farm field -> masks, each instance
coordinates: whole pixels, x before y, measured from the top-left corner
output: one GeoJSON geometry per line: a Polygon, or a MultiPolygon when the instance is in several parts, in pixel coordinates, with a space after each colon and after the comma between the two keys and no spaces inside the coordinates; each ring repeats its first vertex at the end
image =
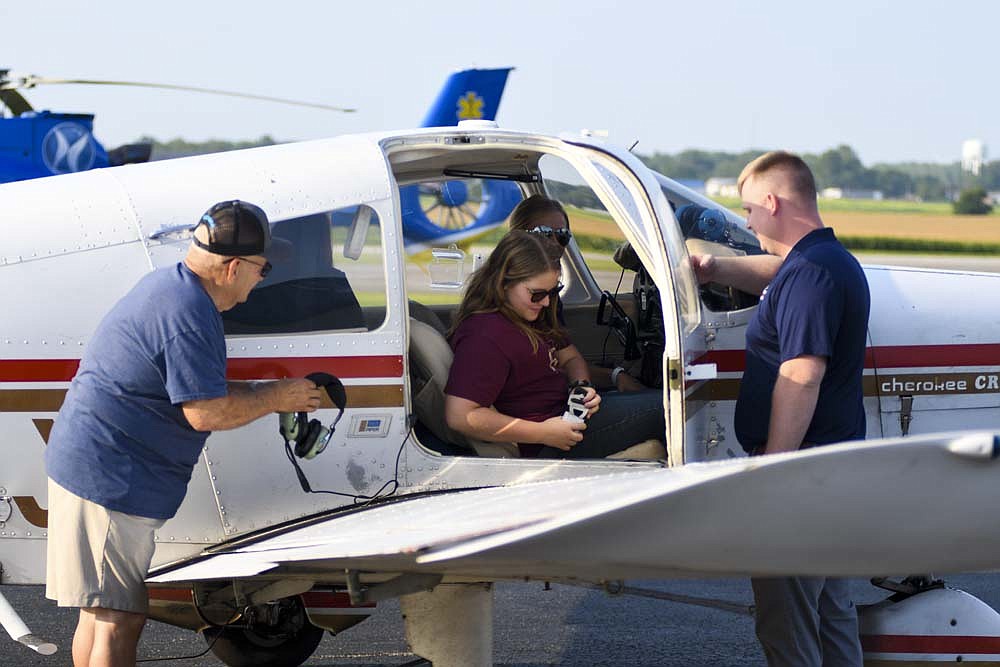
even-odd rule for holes
{"type": "MultiPolygon", "coordinates": [[[[839,200],[834,207],[821,204],[821,216],[827,225],[834,228],[840,237],[914,239],[965,243],[1000,244],[1000,214],[982,216],[956,215],[949,212],[951,205],[944,203],[879,202],[860,202],[839,200]]],[[[571,228],[578,234],[619,239],[623,238],[620,232],[605,214],[567,206],[571,228]]],[[[736,214],[743,215],[738,203],[726,200],[736,214]]]]}
{"type": "Polygon", "coordinates": [[[976,216],[945,214],[908,214],[865,212],[828,211],[820,213],[826,225],[834,228],[839,236],[864,237],[883,237],[963,242],[968,243],[1000,243],[1000,216],[976,216]]]}
{"type": "MultiPolygon", "coordinates": [[[[946,202],[917,202],[886,200],[881,201],[861,200],[820,200],[820,214],[826,224],[834,228],[840,237],[911,239],[965,243],[1000,244],[1000,210],[986,216],[956,215],[951,212],[951,204],[946,202]]],[[[716,200],[742,216],[738,200],[727,198],[716,200]]]]}

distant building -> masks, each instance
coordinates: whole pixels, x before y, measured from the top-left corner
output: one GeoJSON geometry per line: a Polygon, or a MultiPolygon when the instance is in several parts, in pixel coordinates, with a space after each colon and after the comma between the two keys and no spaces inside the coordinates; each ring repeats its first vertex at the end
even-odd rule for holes
{"type": "Polygon", "coordinates": [[[713,177],[706,180],[704,186],[705,194],[710,197],[739,197],[736,178],[726,177],[713,177]]]}
{"type": "Polygon", "coordinates": [[[977,176],[980,175],[987,153],[985,144],[980,139],[969,139],[962,142],[962,170],[977,176]]]}
{"type": "Polygon", "coordinates": [[[863,199],[880,201],[884,199],[884,193],[879,190],[849,189],[837,187],[827,187],[819,192],[819,197],[827,199],[863,199]]]}

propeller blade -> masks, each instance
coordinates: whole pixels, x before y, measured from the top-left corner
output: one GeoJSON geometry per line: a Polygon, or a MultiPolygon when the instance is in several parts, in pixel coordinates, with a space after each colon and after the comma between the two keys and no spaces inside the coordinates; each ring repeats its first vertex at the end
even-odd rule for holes
{"type": "Polygon", "coordinates": [[[269,96],[191,86],[145,82],[80,79],[63,79],[40,77],[33,75],[0,78],[0,90],[11,90],[25,88],[29,89],[41,85],[73,84],[88,85],[101,85],[141,87],[202,93],[272,102],[294,106],[307,107],[349,113],[354,113],[355,109],[269,96]]]}

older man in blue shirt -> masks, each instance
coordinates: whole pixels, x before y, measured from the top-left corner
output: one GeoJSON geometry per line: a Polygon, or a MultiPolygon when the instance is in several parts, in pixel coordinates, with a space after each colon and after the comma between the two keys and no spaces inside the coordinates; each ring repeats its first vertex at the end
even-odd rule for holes
{"type": "Polygon", "coordinates": [[[73,643],[73,659],[75,667],[133,665],[148,606],[145,580],[154,550],[154,531],[175,514],[184,497],[195,464],[210,431],[236,428],[272,412],[311,412],[319,407],[320,391],[309,379],[292,379],[254,385],[226,380],[226,352],[221,313],[242,302],[270,269],[268,257],[274,251],[267,217],[259,207],[240,201],[226,201],[213,206],[198,222],[191,247],[183,262],[151,272],[111,309],[92,336],[53,428],[46,452],[49,493],[47,595],[60,605],[82,608],[73,643]]]}

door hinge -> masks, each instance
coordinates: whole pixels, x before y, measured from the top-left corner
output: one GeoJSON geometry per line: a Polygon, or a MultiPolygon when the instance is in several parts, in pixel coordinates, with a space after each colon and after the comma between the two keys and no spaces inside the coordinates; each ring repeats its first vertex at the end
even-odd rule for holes
{"type": "Polygon", "coordinates": [[[901,436],[907,436],[912,419],[912,413],[913,395],[900,395],[900,413],[899,417],[901,432],[901,436]]]}
{"type": "Polygon", "coordinates": [[[682,364],[680,360],[675,358],[669,358],[667,364],[667,369],[669,385],[670,389],[675,390],[681,389],[682,385],[682,364]]]}

